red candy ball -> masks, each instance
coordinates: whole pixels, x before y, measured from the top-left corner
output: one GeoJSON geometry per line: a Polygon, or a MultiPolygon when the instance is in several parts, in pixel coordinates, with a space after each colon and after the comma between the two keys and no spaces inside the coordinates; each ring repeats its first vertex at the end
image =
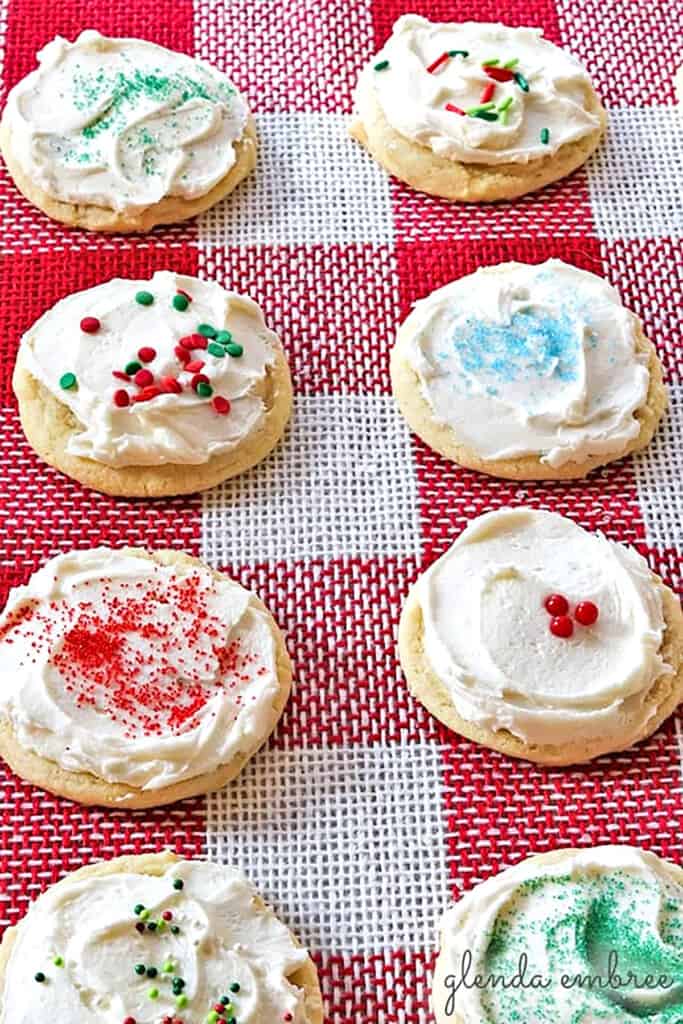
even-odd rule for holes
{"type": "Polygon", "coordinates": [[[140,369],[135,373],[134,378],[135,384],[142,388],[147,387],[153,384],[154,377],[151,371],[147,369],[140,369]]]}
{"type": "Polygon", "coordinates": [[[215,396],[212,401],[213,406],[216,412],[223,415],[228,414],[230,411],[231,406],[229,400],[222,396],[215,396]]]}
{"type": "Polygon", "coordinates": [[[127,1017],[123,1022],[123,1024],[136,1024],[136,1022],[135,1018],[131,1017],[127,1017]]]}
{"type": "Polygon", "coordinates": [[[142,347],[138,352],[138,357],[142,363],[148,363],[152,361],[156,358],[156,352],[154,348],[150,347],[142,347]]]}
{"type": "Polygon", "coordinates": [[[550,621],[550,630],[552,634],[560,638],[568,638],[572,636],[574,628],[573,623],[570,617],[566,615],[554,616],[550,621]]]}
{"type": "Polygon", "coordinates": [[[545,601],[544,606],[548,613],[554,616],[566,616],[569,610],[569,604],[566,598],[560,594],[551,594],[545,601]]]}
{"type": "Polygon", "coordinates": [[[96,333],[100,328],[101,324],[98,318],[92,317],[86,317],[81,320],[80,325],[81,330],[87,333],[96,333]]]}
{"type": "Polygon", "coordinates": [[[577,622],[584,626],[591,626],[597,621],[599,613],[597,606],[593,602],[587,601],[583,601],[576,605],[574,616],[577,622]]]}
{"type": "Polygon", "coordinates": [[[120,408],[126,408],[130,403],[130,397],[128,393],[125,389],[119,389],[114,394],[113,399],[116,406],[120,408]]]}
{"type": "Polygon", "coordinates": [[[173,916],[172,912],[169,910],[167,910],[162,913],[162,917],[165,921],[169,921],[172,920],[173,916]]]}

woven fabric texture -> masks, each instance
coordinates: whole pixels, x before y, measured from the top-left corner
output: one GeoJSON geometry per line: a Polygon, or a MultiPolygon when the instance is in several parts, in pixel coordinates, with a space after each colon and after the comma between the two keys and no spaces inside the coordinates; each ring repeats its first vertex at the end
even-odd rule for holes
{"type": "Polygon", "coordinates": [[[618,0],[470,0],[466,18],[536,25],[585,60],[611,113],[608,140],[589,163],[572,177],[512,204],[466,208],[419,195],[386,176],[344,132],[356,75],[406,9],[443,19],[458,13],[444,0],[136,0],[0,0],[2,94],[34,66],[35,52],[57,32],[71,38],[87,26],[114,35],[138,35],[203,57],[230,71],[255,110],[262,147],[257,172],[229,199],[194,222],[139,237],[106,237],[66,230],[30,208],[0,168],[1,598],[55,552],[100,543],[174,547],[199,555],[258,591],[286,631],[296,670],[294,694],[275,736],[237,783],[209,798],[154,812],[86,810],[36,791],[0,765],[0,927],[18,921],[39,891],[90,859],[164,848],[239,864],[313,951],[332,1024],[430,1020],[428,993],[438,914],[451,899],[510,863],[561,846],[625,841],[683,860],[683,730],[675,717],[639,748],[575,770],[548,771],[499,756],[447,733],[408,695],[396,658],[395,634],[402,601],[415,576],[447,548],[471,518],[491,508],[523,503],[558,511],[637,548],[679,593],[683,587],[683,345],[683,216],[679,180],[683,157],[683,120],[673,103],[672,70],[681,63],[680,3],[618,0]],[[262,466],[202,496],[156,503],[116,501],[90,493],[39,463],[23,440],[9,381],[19,336],[37,315],[67,293],[116,275],[143,277],[165,267],[210,278],[252,295],[282,338],[292,365],[296,394],[294,417],[284,442],[262,466]],[[664,362],[672,409],[649,451],[574,483],[521,485],[489,479],[449,464],[411,436],[390,398],[388,356],[396,326],[417,298],[478,266],[509,259],[540,261],[553,255],[606,276],[641,317],[664,362]]]}

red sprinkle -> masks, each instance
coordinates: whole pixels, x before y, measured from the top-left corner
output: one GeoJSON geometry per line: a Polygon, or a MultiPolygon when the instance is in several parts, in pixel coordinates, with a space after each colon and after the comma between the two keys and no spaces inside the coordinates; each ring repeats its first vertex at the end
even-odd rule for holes
{"type": "Polygon", "coordinates": [[[213,1010],[220,1015],[223,1015],[225,1012],[225,1007],[222,1003],[218,1003],[213,1005],[213,1010]]]}
{"type": "Polygon", "coordinates": [[[185,349],[179,345],[175,347],[174,352],[179,361],[185,364],[190,361],[191,357],[189,350],[185,349]]]}
{"type": "Polygon", "coordinates": [[[495,85],[493,82],[486,85],[481,94],[480,99],[480,103],[484,104],[490,102],[494,94],[495,90],[495,85]]]}
{"type": "Polygon", "coordinates": [[[185,367],[185,371],[192,373],[199,373],[205,364],[205,360],[194,360],[187,363],[185,367]]]}
{"type": "Polygon", "coordinates": [[[182,392],[182,386],[176,377],[166,376],[160,379],[160,385],[164,392],[178,394],[182,392]]]}
{"type": "Polygon", "coordinates": [[[150,386],[154,382],[154,377],[151,371],[143,368],[137,371],[133,377],[135,384],[142,388],[150,386]]]}
{"type": "Polygon", "coordinates": [[[163,394],[162,388],[155,384],[145,387],[136,395],[134,396],[132,400],[137,402],[150,400],[163,394]]]}
{"type": "Polygon", "coordinates": [[[209,378],[205,375],[200,373],[196,373],[192,378],[191,382],[191,386],[196,389],[199,383],[209,383],[209,378]]]}
{"type": "Polygon", "coordinates": [[[187,350],[200,349],[206,349],[208,343],[206,338],[202,335],[197,333],[182,337],[178,340],[178,345],[187,350]]]}
{"type": "Polygon", "coordinates": [[[212,402],[214,408],[217,413],[224,415],[229,413],[231,408],[231,404],[227,398],[218,395],[213,397],[212,402]]]}
{"type": "Polygon", "coordinates": [[[130,375],[129,375],[122,371],[112,371],[112,375],[117,379],[122,381],[129,382],[131,378],[130,379],[130,375]]]}
{"type": "Polygon", "coordinates": [[[584,601],[577,604],[574,614],[575,619],[583,626],[591,626],[597,621],[599,614],[598,607],[592,602],[588,601],[584,601]]]}
{"type": "Polygon", "coordinates": [[[446,62],[449,60],[449,54],[446,52],[444,52],[430,65],[426,69],[428,73],[433,73],[446,62]]]}
{"type": "Polygon", "coordinates": [[[144,923],[140,922],[139,922],[135,924],[135,929],[140,933],[144,933],[145,931],[145,927],[144,923]]]}
{"type": "Polygon", "coordinates": [[[177,289],[177,294],[181,295],[186,298],[188,302],[192,302],[193,300],[191,295],[190,295],[185,291],[181,289],[177,289]]]}
{"type": "Polygon", "coordinates": [[[456,113],[460,115],[465,116],[465,111],[457,106],[448,102],[445,106],[445,109],[450,112],[456,113]]]}
{"type": "Polygon", "coordinates": [[[573,623],[570,617],[566,615],[560,615],[550,619],[550,630],[552,634],[558,637],[566,639],[572,636],[574,628],[573,623]]]}
{"type": "Polygon", "coordinates": [[[123,1022],[123,1024],[136,1024],[136,1022],[135,1018],[129,1016],[129,1017],[125,1018],[123,1022]]]}
{"type": "Polygon", "coordinates": [[[162,917],[165,921],[169,921],[173,919],[173,915],[172,911],[168,910],[167,910],[162,913],[162,917]]]}
{"type": "Polygon", "coordinates": [[[545,601],[544,606],[548,613],[554,616],[565,616],[569,610],[569,604],[566,598],[560,594],[551,594],[545,601]]]}
{"type": "Polygon", "coordinates": [[[293,1020],[293,1016],[290,1012],[286,1012],[283,1017],[283,1020],[288,1022],[293,1020]]]}
{"type": "Polygon", "coordinates": [[[142,362],[147,363],[153,361],[156,357],[157,354],[154,348],[150,347],[142,347],[138,352],[138,357],[142,362]]]}
{"type": "Polygon", "coordinates": [[[115,405],[120,408],[126,408],[130,403],[130,397],[128,393],[125,389],[118,389],[113,396],[113,400],[115,405]]]}
{"type": "Polygon", "coordinates": [[[511,81],[514,77],[514,72],[508,69],[491,66],[484,66],[483,69],[488,76],[498,82],[504,82],[511,81]]]}
{"type": "Polygon", "coordinates": [[[92,317],[86,317],[81,320],[80,325],[81,330],[87,333],[96,333],[100,328],[101,324],[98,318],[92,317]]]}

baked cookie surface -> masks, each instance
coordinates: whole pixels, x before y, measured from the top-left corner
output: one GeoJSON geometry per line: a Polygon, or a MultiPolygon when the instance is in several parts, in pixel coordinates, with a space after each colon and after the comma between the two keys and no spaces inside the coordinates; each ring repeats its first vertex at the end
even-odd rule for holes
{"type": "Polygon", "coordinates": [[[566,849],[529,858],[474,887],[441,917],[440,950],[435,970],[431,1001],[438,1024],[552,1024],[573,1024],[579,1020],[629,1024],[645,1019],[656,1024],[671,1024],[683,1014],[681,986],[681,932],[683,928],[683,869],[649,852],[628,846],[605,846],[578,850],[566,849]]]}
{"type": "Polygon", "coordinates": [[[114,279],[91,289],[70,295],[48,311],[27,331],[21,342],[13,380],[22,424],[29,443],[46,462],[87,486],[112,495],[153,497],[201,491],[245,470],[262,460],[280,439],[290,415],[292,396],[289,368],[278,337],[266,327],[260,308],[248,298],[224,290],[216,284],[159,270],[150,281],[114,279]]]}
{"type": "Polygon", "coordinates": [[[543,38],[539,30],[486,23],[434,23],[411,13],[398,19],[385,46],[362,72],[356,90],[351,133],[390,172],[417,190],[449,199],[474,202],[510,199],[530,192],[567,175],[584,163],[600,142],[606,123],[606,114],[581,63],[543,38]]]}
{"type": "Polygon", "coordinates": [[[404,605],[399,628],[399,656],[410,689],[432,714],[455,732],[504,754],[547,765],[570,765],[627,748],[655,732],[683,699],[683,617],[680,602],[634,550],[586,531],[561,515],[525,508],[489,512],[474,520],[446,553],[417,580],[404,605]]]}
{"type": "Polygon", "coordinates": [[[248,1021],[252,1024],[323,1024],[322,999],[315,965],[285,925],[274,915],[240,871],[216,863],[180,860],[170,853],[123,857],[85,867],[52,886],[36,900],[18,926],[6,930],[0,949],[0,1023],[19,1024],[42,1018],[65,1024],[88,1019],[93,1024],[153,1024],[163,1022],[248,1021]]]}
{"type": "Polygon", "coordinates": [[[538,265],[508,263],[487,267],[450,283],[418,302],[399,330],[391,358],[392,390],[411,428],[432,448],[463,466],[496,476],[513,479],[566,479],[580,477],[598,467],[648,445],[668,403],[660,365],[654,346],[645,338],[639,319],[623,306],[615,289],[596,275],[554,259],[538,265]]]}
{"type": "Polygon", "coordinates": [[[158,806],[220,788],[236,776],[273,731],[291,691],[291,666],[281,633],[265,606],[251,593],[226,576],[179,552],[97,548],[57,556],[31,577],[27,585],[12,590],[0,621],[0,753],[19,776],[49,791],[84,804],[137,807],[158,806]]]}
{"type": "Polygon", "coordinates": [[[117,232],[148,231],[157,224],[173,223],[199,214],[223,198],[253,169],[256,159],[256,133],[246,102],[227,76],[203,62],[143,40],[106,38],[89,29],[71,43],[59,36],[38,53],[39,66],[10,91],[2,120],[0,139],[3,155],[17,186],[28,199],[54,219],[85,229],[117,232]]]}

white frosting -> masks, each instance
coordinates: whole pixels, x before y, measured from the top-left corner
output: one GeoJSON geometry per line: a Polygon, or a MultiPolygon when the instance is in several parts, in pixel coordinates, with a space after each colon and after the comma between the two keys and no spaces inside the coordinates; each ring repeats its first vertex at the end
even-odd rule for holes
{"type": "Polygon", "coordinates": [[[68,438],[67,452],[113,466],[205,463],[209,458],[229,452],[262,427],[266,409],[258,391],[275,359],[278,337],[266,327],[259,307],[247,298],[224,290],[218,284],[159,270],[150,281],[114,279],[96,287],[70,295],[44,314],[23,336],[17,362],[72,410],[81,427],[68,438]],[[201,397],[192,386],[193,372],[185,372],[176,352],[179,340],[196,332],[199,325],[207,323],[219,330],[227,329],[244,351],[241,356],[215,356],[200,348],[191,351],[192,359],[205,362],[201,369],[213,390],[213,397],[201,397]],[[144,366],[152,372],[156,382],[167,376],[177,377],[183,392],[160,395],[148,401],[136,401],[121,409],[114,404],[114,394],[123,388],[131,398],[141,391],[133,382],[123,382],[112,375],[135,359],[141,347],[153,347],[157,356],[144,366]],[[194,299],[185,311],[176,310],[171,303],[180,288],[194,299]],[[227,415],[217,413],[212,403],[215,396],[227,397],[232,407],[227,415]],[[92,335],[79,327],[86,316],[100,319],[100,329],[92,335]],[[66,390],[59,385],[65,371],[75,374],[77,386],[66,390]],[[136,293],[147,290],[155,297],[151,306],[137,304],[136,293]]]}
{"type": "Polygon", "coordinates": [[[58,36],[38,53],[39,67],[16,85],[9,94],[6,113],[15,157],[32,183],[60,201],[103,206],[120,212],[147,207],[171,196],[189,200],[205,195],[229,172],[236,160],[234,144],[243,137],[248,118],[247,105],[228,77],[201,61],[139,39],[108,39],[93,31],[84,31],[73,44],[58,36]]]}
{"type": "Polygon", "coordinates": [[[433,1002],[439,1021],[458,1020],[465,1024],[508,1024],[513,1020],[531,1024],[635,1024],[643,1018],[656,1024],[677,1020],[683,1009],[683,961],[680,950],[680,931],[683,926],[683,886],[671,876],[671,869],[654,854],[625,846],[607,846],[567,852],[555,862],[528,860],[479,884],[443,915],[441,923],[441,949],[435,972],[433,1002]],[[571,978],[611,978],[612,985],[571,985],[571,978]],[[526,985],[509,985],[514,976],[523,977],[526,985]],[[616,971],[609,972],[609,956],[616,957],[616,971]],[[527,958],[523,976],[519,974],[520,956],[527,958]],[[508,985],[490,983],[491,977],[506,979],[508,985]],[[655,983],[642,984],[649,973],[655,983]],[[476,975],[482,980],[478,987],[473,981],[476,975]],[[628,982],[629,971],[636,976],[628,982]]]}
{"type": "Polygon", "coordinates": [[[528,743],[557,745],[612,736],[626,740],[640,731],[657,710],[646,701],[657,678],[672,671],[659,654],[665,628],[660,587],[643,558],[635,551],[588,532],[558,514],[522,508],[487,513],[473,521],[450,548],[418,581],[414,591],[423,615],[425,656],[433,671],[446,688],[460,717],[495,731],[505,729],[528,743]],[[551,594],[563,594],[572,609],[580,602],[591,601],[600,609],[597,622],[589,627],[576,624],[571,639],[556,637],[549,629],[551,618],[543,604],[551,594]]]}
{"type": "Polygon", "coordinates": [[[389,124],[405,138],[430,148],[435,154],[461,162],[487,164],[524,163],[555,153],[561,146],[579,140],[600,128],[591,82],[584,68],[574,57],[542,38],[541,30],[475,22],[438,24],[408,13],[397,20],[390,38],[361,76],[356,94],[357,113],[364,120],[364,95],[375,96],[389,124]],[[511,98],[512,102],[504,114],[492,122],[446,110],[447,103],[468,111],[480,105],[483,91],[491,83],[495,85],[493,114],[511,98]],[[515,59],[519,62],[510,71],[521,73],[529,86],[526,92],[513,80],[497,83],[482,69],[485,61],[498,60],[501,66],[515,59]],[[445,61],[431,73],[427,70],[442,54],[457,50],[468,52],[467,58],[457,54],[445,61]],[[540,141],[543,128],[549,131],[548,142],[540,141]],[[388,60],[388,68],[374,69],[388,60]]]}
{"type": "Polygon", "coordinates": [[[294,1024],[308,1024],[304,991],[287,979],[308,962],[307,952],[297,946],[287,928],[258,899],[254,889],[238,870],[210,863],[178,862],[157,877],[129,872],[62,882],[46,892],[34,903],[20,925],[0,991],[0,1023],[29,1024],[37,1020],[49,1020],[56,1024],[120,1024],[130,1016],[139,1024],[158,1024],[166,1015],[190,1023],[204,1021],[222,995],[229,995],[235,1018],[242,1024],[276,1024],[290,1014],[294,1024]],[[161,932],[137,933],[135,907],[142,904],[157,922],[164,911],[171,911],[175,935],[167,924],[161,932]],[[173,977],[184,979],[187,1008],[178,1010],[172,988],[173,977]],[[155,966],[159,973],[152,979],[135,973],[135,964],[155,966]],[[39,970],[47,979],[40,985],[33,978],[39,970]],[[172,885],[177,878],[185,883],[181,892],[172,885]],[[166,961],[174,964],[171,973],[161,970],[166,961]],[[54,956],[63,958],[64,966],[54,966],[54,956]],[[160,994],[153,1000],[148,995],[154,987],[160,994]],[[230,992],[232,983],[240,985],[237,993],[230,992]]]}
{"type": "Polygon", "coordinates": [[[636,351],[637,317],[622,306],[616,290],[596,275],[554,259],[539,265],[508,263],[484,268],[449,284],[419,302],[399,331],[398,346],[419,378],[421,391],[436,420],[451,427],[458,442],[486,461],[532,455],[556,469],[571,461],[581,462],[594,455],[618,456],[638,434],[641,426],[633,413],[645,404],[649,386],[648,354],[636,351]]]}
{"type": "Polygon", "coordinates": [[[279,690],[275,642],[269,618],[248,591],[227,578],[216,579],[207,569],[177,565],[167,567],[133,553],[99,548],[58,555],[32,576],[28,584],[12,590],[0,621],[0,711],[10,722],[19,744],[71,771],[87,771],[105,780],[151,791],[208,773],[229,762],[237,753],[254,751],[273,726],[273,702],[279,690]]]}

